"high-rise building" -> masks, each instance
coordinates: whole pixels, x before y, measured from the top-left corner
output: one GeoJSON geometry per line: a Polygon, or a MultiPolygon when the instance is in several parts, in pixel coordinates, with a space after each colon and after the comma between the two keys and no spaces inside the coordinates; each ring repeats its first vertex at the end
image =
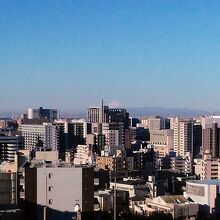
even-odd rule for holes
{"type": "Polygon", "coordinates": [[[195,158],[199,156],[200,154],[201,149],[202,145],[202,127],[201,125],[196,123],[196,124],[193,125],[193,158],[195,158]]]}
{"type": "Polygon", "coordinates": [[[201,119],[201,124],[203,129],[210,128],[212,128],[212,124],[215,123],[217,123],[219,126],[220,122],[220,116],[208,116],[210,117],[206,116],[202,116],[201,119]]]}
{"type": "Polygon", "coordinates": [[[17,185],[17,173],[15,172],[5,172],[1,171],[0,174],[0,190],[1,188],[0,205],[2,205],[17,204],[18,194],[17,185]]]}
{"type": "Polygon", "coordinates": [[[94,140],[96,140],[95,146],[94,147],[96,148],[96,152],[100,152],[103,148],[105,145],[109,147],[113,150],[113,148],[122,147],[130,148],[130,141],[131,135],[130,137],[129,120],[129,115],[126,110],[127,109],[119,108],[109,108],[108,106],[104,106],[103,101],[102,102],[100,107],[92,107],[88,109],[87,115],[87,119],[90,124],[91,122],[91,133],[92,133],[96,136],[94,140]]]}
{"type": "Polygon", "coordinates": [[[211,128],[207,128],[203,129],[202,135],[203,133],[202,140],[202,149],[203,155],[208,153],[212,155],[212,157],[219,158],[220,148],[220,139],[219,141],[220,135],[220,130],[217,123],[212,123],[212,127],[211,128]]]}
{"type": "Polygon", "coordinates": [[[59,142],[58,131],[58,127],[55,125],[48,123],[43,123],[43,125],[37,125],[21,124],[19,128],[23,137],[24,137],[24,141],[25,149],[29,149],[46,150],[58,150],[59,142]]]}
{"type": "Polygon", "coordinates": [[[96,107],[90,107],[87,112],[87,121],[90,123],[104,123],[108,122],[109,119],[108,114],[109,110],[108,106],[104,106],[103,101],[103,99],[101,105],[102,106],[96,107]]]}
{"type": "Polygon", "coordinates": [[[184,120],[176,118],[175,122],[173,123],[174,131],[174,152],[176,152],[176,155],[179,156],[185,156],[186,152],[191,152],[192,154],[193,146],[193,121],[191,120],[184,120]]]}
{"type": "Polygon", "coordinates": [[[51,122],[52,122],[56,119],[59,119],[58,110],[56,109],[45,109],[41,107],[38,109],[28,108],[27,118],[30,119],[47,119],[51,122]]]}
{"type": "Polygon", "coordinates": [[[121,124],[122,123],[124,127],[124,129],[128,129],[129,127],[129,113],[125,110],[127,109],[117,108],[109,108],[109,114],[108,112],[109,118],[109,123],[115,123],[119,124],[119,123],[121,124]]]}
{"type": "Polygon", "coordinates": [[[102,126],[102,134],[105,135],[105,144],[109,146],[124,146],[125,142],[125,136],[124,127],[123,123],[103,123],[102,126]]]}
{"type": "Polygon", "coordinates": [[[59,135],[59,150],[61,158],[63,159],[64,154],[67,149],[71,149],[76,148],[77,144],[78,145],[86,144],[86,140],[87,134],[90,134],[91,132],[91,124],[87,123],[84,119],[80,119],[78,120],[73,120],[69,121],[65,120],[57,120],[53,123],[58,127],[59,135]]]}
{"type": "Polygon", "coordinates": [[[23,137],[19,136],[0,136],[0,161],[3,161],[14,162],[15,156],[18,150],[24,148],[24,141],[23,137]]]}

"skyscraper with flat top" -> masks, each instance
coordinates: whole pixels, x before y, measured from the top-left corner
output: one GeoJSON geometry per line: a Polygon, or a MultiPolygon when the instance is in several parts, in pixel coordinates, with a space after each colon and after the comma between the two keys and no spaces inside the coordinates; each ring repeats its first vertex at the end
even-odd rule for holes
{"type": "Polygon", "coordinates": [[[30,119],[47,119],[51,122],[53,122],[55,119],[59,119],[58,110],[56,109],[44,109],[41,107],[38,109],[28,108],[27,118],[30,119]]]}
{"type": "Polygon", "coordinates": [[[87,112],[87,121],[90,123],[104,123],[108,122],[108,113],[109,111],[108,106],[104,106],[103,99],[101,105],[102,106],[96,107],[90,107],[87,112]]]}
{"type": "Polygon", "coordinates": [[[186,152],[191,152],[192,154],[193,144],[193,121],[191,120],[184,120],[177,118],[176,117],[174,124],[173,122],[174,132],[174,152],[176,152],[177,156],[185,156],[186,152]]]}

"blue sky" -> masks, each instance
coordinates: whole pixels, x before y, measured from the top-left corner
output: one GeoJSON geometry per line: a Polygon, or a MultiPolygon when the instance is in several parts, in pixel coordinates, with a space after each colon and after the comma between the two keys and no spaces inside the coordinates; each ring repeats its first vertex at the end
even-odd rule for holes
{"type": "Polygon", "coordinates": [[[68,0],[63,1],[53,0],[41,0],[27,1],[1,0],[0,7],[0,110],[8,111],[23,110],[29,107],[56,107],[64,111],[73,111],[85,110],[87,106],[98,104],[103,97],[106,103],[112,102],[117,103],[124,107],[158,106],[169,107],[184,107],[196,109],[219,110],[220,106],[218,101],[220,70],[220,0],[206,1],[186,0],[182,1],[168,0],[68,0]]]}

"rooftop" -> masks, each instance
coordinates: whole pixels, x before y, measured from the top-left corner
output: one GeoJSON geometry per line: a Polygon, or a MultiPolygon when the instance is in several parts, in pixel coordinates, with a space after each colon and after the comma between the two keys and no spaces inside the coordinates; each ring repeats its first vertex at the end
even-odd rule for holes
{"type": "Polygon", "coordinates": [[[190,180],[186,182],[198,184],[215,185],[220,185],[220,179],[206,179],[202,180],[190,180]]]}
{"type": "Polygon", "coordinates": [[[183,195],[173,195],[171,196],[161,196],[161,199],[165,201],[167,203],[177,203],[177,204],[189,202],[183,195]]]}

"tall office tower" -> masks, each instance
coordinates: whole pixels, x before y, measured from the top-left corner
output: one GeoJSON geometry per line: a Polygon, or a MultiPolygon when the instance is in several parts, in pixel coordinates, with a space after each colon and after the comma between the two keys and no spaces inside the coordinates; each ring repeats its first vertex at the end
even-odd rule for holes
{"type": "Polygon", "coordinates": [[[68,122],[65,120],[59,120],[54,122],[54,125],[56,125],[58,129],[59,145],[59,158],[64,160],[65,156],[66,149],[68,149],[68,122]]]}
{"type": "Polygon", "coordinates": [[[90,123],[104,123],[108,122],[109,119],[108,114],[109,110],[108,106],[104,106],[103,99],[100,107],[90,107],[87,112],[87,121],[90,123]]]}
{"type": "Polygon", "coordinates": [[[44,109],[41,107],[38,109],[36,109],[28,108],[27,118],[30,119],[47,119],[51,122],[52,122],[56,119],[59,119],[58,110],[56,109],[44,109]]]}
{"type": "Polygon", "coordinates": [[[125,142],[125,138],[124,125],[123,123],[103,123],[102,126],[102,134],[105,135],[105,144],[111,146],[124,146],[125,142]]]}
{"type": "Polygon", "coordinates": [[[145,147],[141,146],[141,147],[142,148],[137,151],[133,151],[134,163],[134,170],[139,170],[142,176],[143,175],[145,177],[149,175],[155,175],[156,171],[156,170],[158,167],[158,155],[154,150],[153,145],[148,145],[145,147]]]}
{"type": "Polygon", "coordinates": [[[70,133],[72,133],[76,136],[78,136],[82,138],[86,138],[87,134],[90,134],[91,132],[91,124],[87,123],[86,120],[82,119],[76,120],[75,118],[73,121],[72,119],[70,123],[69,124],[69,129],[68,129],[70,133]]]}
{"type": "Polygon", "coordinates": [[[193,146],[193,122],[192,120],[188,120],[180,119],[176,118],[175,122],[173,123],[174,131],[174,152],[176,152],[176,155],[179,156],[185,156],[186,152],[191,152],[192,154],[193,146]]]}
{"type": "Polygon", "coordinates": [[[168,129],[170,128],[170,124],[169,119],[160,117],[161,116],[156,116],[152,117],[144,118],[141,120],[142,124],[144,124],[145,127],[149,128],[149,130],[153,130],[168,129]]]}
{"type": "Polygon", "coordinates": [[[103,123],[102,126],[103,126],[102,129],[102,133],[105,137],[105,145],[112,147],[118,147],[119,145],[119,130],[117,129],[111,129],[111,127],[110,123],[103,123]]]}
{"type": "Polygon", "coordinates": [[[128,129],[129,127],[129,113],[125,110],[127,109],[117,108],[109,108],[109,122],[112,123],[123,123],[124,127],[124,129],[128,129]]]}
{"type": "Polygon", "coordinates": [[[129,117],[129,126],[130,128],[135,127],[136,127],[139,122],[140,124],[140,120],[137,118],[135,118],[129,117]]]}
{"type": "Polygon", "coordinates": [[[14,162],[15,158],[15,155],[18,150],[24,148],[23,137],[19,136],[0,136],[0,161],[3,161],[14,162]]]}
{"type": "Polygon", "coordinates": [[[59,143],[58,132],[58,127],[55,125],[48,123],[43,123],[43,125],[37,125],[21,124],[19,128],[23,137],[24,137],[25,143],[25,149],[54,150],[58,150],[59,143]]]}
{"type": "Polygon", "coordinates": [[[108,106],[104,106],[103,101],[100,107],[92,107],[88,109],[87,115],[87,119],[90,124],[91,122],[91,132],[97,136],[96,139],[96,144],[97,148],[100,147],[105,147],[102,145],[107,145],[111,147],[125,146],[125,144],[128,148],[130,143],[127,142],[130,140],[129,119],[129,115],[126,110],[127,109],[117,108],[109,108],[108,106]]]}
{"type": "Polygon", "coordinates": [[[208,153],[212,155],[212,157],[219,158],[220,154],[219,156],[220,150],[219,151],[220,145],[220,139],[219,141],[220,135],[220,130],[217,123],[212,123],[212,127],[211,128],[207,128],[203,129],[202,144],[202,149],[203,155],[208,153]]]}
{"type": "Polygon", "coordinates": [[[193,127],[193,158],[197,158],[195,157],[199,156],[201,150],[202,144],[202,126],[199,124],[194,124],[193,127]]]}
{"type": "Polygon", "coordinates": [[[220,149],[220,143],[219,139],[220,135],[219,136],[220,128],[219,130],[218,125],[217,123],[213,123],[212,126],[212,156],[215,158],[219,158],[219,154],[220,152],[219,147],[220,149]]]}
{"type": "Polygon", "coordinates": [[[55,120],[54,125],[56,125],[58,126],[59,136],[59,148],[60,158],[63,159],[64,159],[64,155],[67,149],[71,149],[76,148],[77,145],[82,144],[80,145],[86,144],[86,140],[87,134],[90,134],[91,132],[91,124],[87,123],[84,119],[81,119],[77,120],[73,120],[69,121],[65,120],[55,120]]]}
{"type": "Polygon", "coordinates": [[[212,128],[212,124],[215,123],[217,123],[219,126],[220,122],[220,116],[209,116],[211,117],[206,116],[202,116],[201,119],[201,124],[203,129],[210,128],[212,128]]]}
{"type": "Polygon", "coordinates": [[[125,129],[129,128],[129,113],[127,113],[126,109],[118,108],[109,108],[108,106],[104,106],[103,101],[102,99],[102,103],[100,107],[90,107],[87,112],[87,121],[90,123],[123,123],[125,129]]]}

